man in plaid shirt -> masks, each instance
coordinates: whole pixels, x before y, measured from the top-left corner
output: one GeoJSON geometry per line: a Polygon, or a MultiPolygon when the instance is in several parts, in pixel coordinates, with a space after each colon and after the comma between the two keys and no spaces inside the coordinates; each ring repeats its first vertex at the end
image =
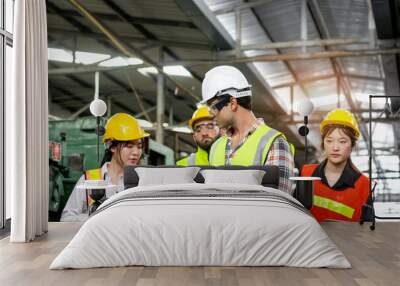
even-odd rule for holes
{"type": "Polygon", "coordinates": [[[282,133],[267,126],[262,119],[257,119],[251,110],[251,87],[242,73],[237,69],[231,66],[218,66],[208,71],[202,84],[202,95],[203,99],[202,103],[207,103],[219,126],[227,129],[226,135],[217,140],[213,145],[210,152],[210,165],[274,165],[279,167],[280,172],[279,189],[288,193],[292,192],[291,182],[288,177],[293,176],[294,161],[290,146],[285,137],[282,133]]]}

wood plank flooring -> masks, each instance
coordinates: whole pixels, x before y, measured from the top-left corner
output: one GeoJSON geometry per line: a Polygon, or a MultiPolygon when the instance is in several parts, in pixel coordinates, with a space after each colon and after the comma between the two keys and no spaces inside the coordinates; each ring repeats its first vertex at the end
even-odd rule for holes
{"type": "Polygon", "coordinates": [[[314,269],[279,267],[130,267],[75,270],[48,270],[49,265],[58,253],[63,249],[80,227],[78,223],[50,223],[48,234],[31,243],[25,244],[9,243],[8,237],[0,241],[0,286],[35,285],[54,285],[59,286],[66,285],[70,286],[77,285],[131,285],[142,286],[219,285],[235,286],[290,285],[358,285],[364,286],[375,285],[389,286],[394,285],[400,285],[400,222],[378,222],[375,231],[369,231],[369,224],[362,226],[350,223],[330,222],[322,225],[332,239],[344,253],[352,264],[353,268],[348,270],[334,269],[314,269]]]}

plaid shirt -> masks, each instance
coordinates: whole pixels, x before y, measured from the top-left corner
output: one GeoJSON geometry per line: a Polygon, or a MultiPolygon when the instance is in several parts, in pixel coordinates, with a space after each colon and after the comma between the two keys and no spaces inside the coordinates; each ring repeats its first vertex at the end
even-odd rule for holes
{"type": "MultiPolygon", "coordinates": [[[[283,136],[278,136],[273,142],[268,153],[265,163],[265,165],[271,165],[278,166],[280,171],[279,172],[280,176],[279,183],[279,189],[290,194],[292,193],[292,184],[288,177],[293,176],[294,166],[294,159],[290,149],[290,145],[283,136]]],[[[263,118],[258,118],[255,124],[248,130],[247,134],[239,143],[233,150],[232,147],[232,134],[228,129],[227,136],[228,138],[225,153],[225,165],[231,165],[232,158],[235,153],[244,143],[253,132],[261,125],[265,124],[263,118]]]]}

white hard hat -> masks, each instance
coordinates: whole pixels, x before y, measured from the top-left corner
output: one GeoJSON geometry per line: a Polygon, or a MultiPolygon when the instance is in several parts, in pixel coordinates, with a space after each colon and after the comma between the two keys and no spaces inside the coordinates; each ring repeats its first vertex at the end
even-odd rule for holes
{"type": "Polygon", "coordinates": [[[244,75],[235,67],[231,66],[221,65],[213,68],[206,73],[204,79],[202,83],[202,101],[199,103],[204,103],[216,96],[220,96],[226,94],[228,94],[236,98],[247,96],[251,96],[251,86],[248,82],[244,75]]]}

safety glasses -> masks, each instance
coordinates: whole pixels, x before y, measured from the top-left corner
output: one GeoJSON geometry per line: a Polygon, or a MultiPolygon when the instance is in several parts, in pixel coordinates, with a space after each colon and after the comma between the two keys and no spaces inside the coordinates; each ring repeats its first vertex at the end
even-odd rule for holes
{"type": "Polygon", "coordinates": [[[194,131],[195,133],[199,133],[201,132],[203,128],[207,130],[213,130],[215,128],[216,124],[212,122],[209,123],[199,124],[194,127],[194,131]]]}
{"type": "Polygon", "coordinates": [[[230,101],[231,96],[227,94],[228,95],[224,95],[220,96],[220,99],[215,101],[215,102],[210,105],[209,104],[209,108],[212,113],[216,113],[223,109],[230,101]]]}

